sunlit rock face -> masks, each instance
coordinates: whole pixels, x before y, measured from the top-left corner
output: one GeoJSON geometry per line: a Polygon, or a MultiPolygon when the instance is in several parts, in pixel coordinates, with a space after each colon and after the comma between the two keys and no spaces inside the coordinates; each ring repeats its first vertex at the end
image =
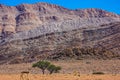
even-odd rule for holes
{"type": "MultiPolygon", "coordinates": [[[[59,54],[57,52],[61,51],[67,48],[70,48],[71,50],[75,48],[79,49],[84,48],[88,49],[88,47],[91,49],[96,49],[97,51],[94,51],[94,54],[88,53],[88,55],[81,53],[83,56],[83,58],[92,58],[96,59],[101,58],[108,58],[112,59],[113,58],[118,59],[120,56],[120,26],[120,16],[116,14],[105,11],[104,10],[91,8],[92,9],[82,9],[70,10],[56,5],[45,3],[38,3],[34,4],[23,4],[16,6],[12,7],[10,6],[0,5],[0,53],[0,57],[3,57],[1,61],[1,63],[7,62],[9,63],[15,60],[19,60],[19,62],[25,62],[38,60],[40,58],[44,58],[45,55],[42,54],[45,54],[51,56],[55,56],[55,54],[59,54]],[[98,51],[101,52],[101,53],[96,52],[98,51]],[[89,57],[85,57],[88,56],[89,54],[89,57]],[[108,56],[111,55],[113,56],[108,56]]],[[[80,53],[80,49],[78,52],[80,53]]]]}

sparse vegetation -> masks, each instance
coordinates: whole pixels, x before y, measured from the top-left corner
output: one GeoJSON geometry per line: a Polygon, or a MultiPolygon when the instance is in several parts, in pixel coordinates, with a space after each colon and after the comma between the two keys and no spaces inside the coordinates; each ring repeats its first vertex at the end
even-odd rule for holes
{"type": "Polygon", "coordinates": [[[50,64],[50,62],[46,61],[40,61],[38,62],[32,65],[34,66],[31,67],[37,67],[41,69],[43,74],[44,74],[46,69],[47,69],[50,64]]]}
{"type": "Polygon", "coordinates": [[[61,71],[61,67],[60,66],[56,66],[52,64],[46,69],[50,72],[50,74],[54,73],[58,73],[59,71],[60,69],[61,71]]]}
{"type": "Polygon", "coordinates": [[[32,65],[34,66],[31,67],[37,67],[41,69],[43,74],[45,74],[45,70],[47,69],[51,75],[53,73],[58,73],[61,69],[61,67],[59,66],[54,66],[56,65],[49,63],[51,62],[45,61],[40,61],[38,62],[32,65]]]}
{"type": "Polygon", "coordinates": [[[56,66],[55,71],[55,73],[59,73],[59,72],[62,68],[60,66],[56,66]]]}
{"type": "Polygon", "coordinates": [[[114,55],[116,55],[112,52],[102,47],[97,47],[99,48],[87,46],[85,47],[80,48],[82,47],[73,47],[75,48],[71,47],[63,49],[61,49],[61,51],[56,52],[56,53],[51,55],[50,57],[49,55],[49,59],[51,57],[53,59],[67,59],[71,58],[69,59],[73,58],[79,60],[89,57],[91,58],[92,56],[92,60],[94,58],[109,59],[113,58],[114,55]]]}
{"type": "Polygon", "coordinates": [[[71,74],[57,74],[49,75],[35,74],[31,74],[27,77],[29,77],[29,79],[23,78],[25,79],[21,79],[19,78],[20,74],[0,74],[0,80],[119,80],[120,78],[120,74],[114,76],[111,74],[100,75],[99,77],[99,75],[95,75],[81,74],[79,78],[79,76],[75,76],[71,74]]]}
{"type": "Polygon", "coordinates": [[[102,75],[106,73],[102,72],[94,72],[91,74],[98,74],[102,75]]]}

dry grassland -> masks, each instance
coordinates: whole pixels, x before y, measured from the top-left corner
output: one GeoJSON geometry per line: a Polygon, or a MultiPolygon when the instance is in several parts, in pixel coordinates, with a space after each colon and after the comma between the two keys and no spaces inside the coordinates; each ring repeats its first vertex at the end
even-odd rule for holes
{"type": "Polygon", "coordinates": [[[24,75],[22,78],[20,74],[1,74],[0,76],[0,80],[120,80],[120,75],[116,74],[118,75],[107,74],[103,75],[83,75],[83,74],[79,76],[77,76],[70,74],[56,74],[48,75],[30,74],[28,76],[24,75]]]}

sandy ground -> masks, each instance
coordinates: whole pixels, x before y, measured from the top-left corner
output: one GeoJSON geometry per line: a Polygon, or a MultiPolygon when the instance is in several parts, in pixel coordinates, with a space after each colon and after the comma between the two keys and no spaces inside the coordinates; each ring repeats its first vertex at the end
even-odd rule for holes
{"type": "Polygon", "coordinates": [[[77,76],[70,74],[58,74],[46,75],[32,74],[25,75],[25,73],[22,77],[21,74],[1,74],[0,76],[0,80],[120,80],[120,74],[118,75],[119,74],[115,75],[110,74],[100,75],[83,75],[83,74],[79,76],[77,76]]]}

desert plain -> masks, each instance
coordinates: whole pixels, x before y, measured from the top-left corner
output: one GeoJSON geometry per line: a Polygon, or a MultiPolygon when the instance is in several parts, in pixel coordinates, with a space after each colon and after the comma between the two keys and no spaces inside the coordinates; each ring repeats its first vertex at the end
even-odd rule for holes
{"type": "Polygon", "coordinates": [[[62,67],[62,71],[61,69],[60,73],[55,73],[50,75],[49,72],[46,71],[44,75],[42,74],[40,69],[36,68],[32,68],[32,64],[34,63],[29,63],[15,64],[7,65],[9,64],[0,65],[0,80],[120,80],[120,60],[68,60],[70,61],[66,60],[67,61],[63,60],[64,61],[51,61],[49,62],[53,63],[62,67]],[[20,73],[24,71],[28,71],[29,72],[28,74],[24,73],[26,74],[20,73]],[[93,73],[98,73],[96,72],[100,72],[103,74],[95,74],[93,73]]]}

